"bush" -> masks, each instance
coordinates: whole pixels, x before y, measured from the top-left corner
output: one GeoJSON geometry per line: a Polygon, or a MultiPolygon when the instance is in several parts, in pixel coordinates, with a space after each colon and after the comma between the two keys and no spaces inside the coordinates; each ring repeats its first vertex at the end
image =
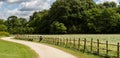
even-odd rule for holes
{"type": "Polygon", "coordinates": [[[7,32],[0,32],[0,36],[8,36],[11,35],[7,32]]]}

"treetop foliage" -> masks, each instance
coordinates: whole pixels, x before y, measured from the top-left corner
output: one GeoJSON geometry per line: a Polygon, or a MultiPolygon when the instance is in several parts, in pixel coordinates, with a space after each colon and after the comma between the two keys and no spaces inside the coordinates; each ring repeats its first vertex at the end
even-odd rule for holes
{"type": "Polygon", "coordinates": [[[37,12],[34,12],[32,16],[31,14],[29,21],[28,21],[24,18],[19,18],[16,16],[12,16],[8,17],[8,18],[4,23],[1,19],[0,21],[0,31],[4,31],[5,30],[11,33],[16,34],[18,33],[23,34],[55,34],[77,34],[75,33],[80,34],[82,33],[87,34],[94,34],[99,33],[103,34],[110,33],[120,33],[120,5],[118,5],[114,2],[106,2],[102,4],[97,4],[92,0],[56,0],[53,4],[49,10],[45,10],[37,12]],[[2,27],[4,30],[1,29],[2,27]]]}

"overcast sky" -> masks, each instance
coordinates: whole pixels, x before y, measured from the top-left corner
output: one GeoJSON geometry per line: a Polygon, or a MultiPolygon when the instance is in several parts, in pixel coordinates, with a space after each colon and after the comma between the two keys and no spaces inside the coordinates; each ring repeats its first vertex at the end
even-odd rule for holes
{"type": "MultiPolygon", "coordinates": [[[[13,15],[17,15],[15,16],[27,18],[31,15],[32,15],[33,12],[42,10],[47,9],[49,9],[51,5],[55,0],[0,0],[0,18],[5,19],[10,16],[13,15]]],[[[117,3],[119,3],[119,0],[95,0],[96,3],[102,3],[106,1],[113,1],[117,3]]]]}

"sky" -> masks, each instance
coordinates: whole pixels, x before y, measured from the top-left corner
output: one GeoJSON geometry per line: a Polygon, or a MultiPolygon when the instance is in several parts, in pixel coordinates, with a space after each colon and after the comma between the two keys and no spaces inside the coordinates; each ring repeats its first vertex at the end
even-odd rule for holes
{"type": "MultiPolygon", "coordinates": [[[[53,2],[55,2],[55,0],[0,0],[0,19],[6,19],[10,16],[15,15],[19,17],[27,18],[28,19],[31,14],[32,16],[33,12],[38,11],[40,11],[45,9],[49,9],[53,2]]],[[[118,4],[119,4],[119,0],[94,0],[97,4],[102,3],[108,1],[109,2],[113,1],[117,3],[118,4]]]]}

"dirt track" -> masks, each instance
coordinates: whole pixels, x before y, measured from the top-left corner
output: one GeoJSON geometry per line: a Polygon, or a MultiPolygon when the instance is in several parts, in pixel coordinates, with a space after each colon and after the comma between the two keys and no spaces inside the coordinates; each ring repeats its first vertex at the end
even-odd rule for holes
{"type": "Polygon", "coordinates": [[[0,39],[8,41],[18,43],[25,45],[29,47],[36,52],[39,56],[39,58],[76,58],[76,57],[72,55],[58,49],[48,46],[41,44],[32,42],[19,40],[11,39],[13,37],[5,37],[7,38],[2,38],[0,39]]]}

